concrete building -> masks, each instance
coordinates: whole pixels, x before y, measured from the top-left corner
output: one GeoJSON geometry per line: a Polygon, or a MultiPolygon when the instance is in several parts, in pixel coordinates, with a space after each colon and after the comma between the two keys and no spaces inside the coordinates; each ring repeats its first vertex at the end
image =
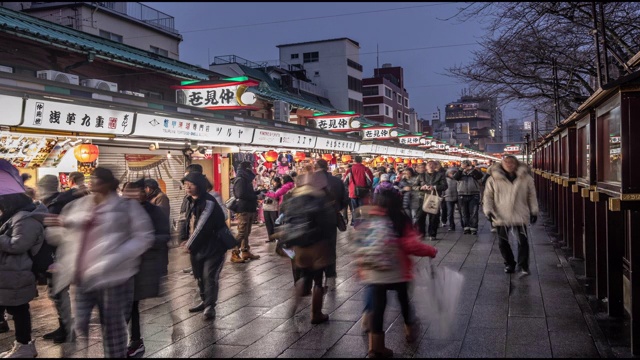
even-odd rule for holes
{"type": "Polygon", "coordinates": [[[447,104],[445,110],[445,121],[448,127],[456,129],[458,133],[468,133],[470,138],[470,145],[473,149],[484,151],[487,143],[492,143],[502,139],[502,110],[498,107],[496,98],[484,97],[478,97],[470,95],[466,95],[461,97],[458,101],[447,104]]]}
{"type": "Polygon", "coordinates": [[[333,106],[344,111],[353,111],[363,114],[362,73],[363,66],[359,64],[359,43],[349,38],[337,38],[324,40],[278,45],[280,62],[289,64],[293,67],[298,66],[306,70],[306,75],[315,86],[328,91],[328,98],[333,106]]]}
{"type": "Polygon", "coordinates": [[[173,59],[179,60],[179,44],[183,39],[174,26],[174,17],[161,12],[139,2],[1,2],[1,6],[17,11],[21,11],[38,18],[94,35],[102,37],[163,56],[173,59]]]}
{"type": "Polygon", "coordinates": [[[503,141],[510,143],[519,142],[523,142],[524,136],[527,132],[524,128],[524,124],[520,120],[516,119],[508,119],[505,123],[503,134],[503,141]]]}
{"type": "Polygon", "coordinates": [[[367,118],[382,123],[391,124],[409,131],[415,131],[417,124],[411,118],[417,118],[417,114],[412,116],[410,107],[409,96],[404,86],[403,68],[398,66],[394,67],[390,64],[383,64],[381,68],[374,69],[374,77],[363,79],[363,90],[364,114],[367,118]]]}

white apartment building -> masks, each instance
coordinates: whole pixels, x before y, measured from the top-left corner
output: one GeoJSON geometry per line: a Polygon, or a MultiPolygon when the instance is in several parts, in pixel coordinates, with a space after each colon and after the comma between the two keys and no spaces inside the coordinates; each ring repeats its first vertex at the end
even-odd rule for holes
{"type": "Polygon", "coordinates": [[[362,67],[359,63],[359,43],[348,38],[337,38],[324,40],[278,45],[280,62],[289,64],[293,66],[299,65],[306,71],[306,75],[315,85],[328,91],[328,98],[333,106],[344,111],[353,111],[363,114],[362,75],[362,67]]]}

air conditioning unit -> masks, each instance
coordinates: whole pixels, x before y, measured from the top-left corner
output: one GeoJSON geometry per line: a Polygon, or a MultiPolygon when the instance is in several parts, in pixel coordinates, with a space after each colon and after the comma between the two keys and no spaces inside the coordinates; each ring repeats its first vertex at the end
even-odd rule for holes
{"type": "Polygon", "coordinates": [[[117,92],[118,91],[118,87],[117,83],[109,82],[103,80],[97,79],[87,79],[81,81],[81,85],[86,87],[95,88],[100,90],[117,92]]]}
{"type": "Polygon", "coordinates": [[[290,116],[290,110],[291,112],[290,104],[284,101],[276,100],[274,102],[274,120],[277,121],[285,122],[289,122],[290,116]]]}
{"type": "Polygon", "coordinates": [[[79,77],[76,75],[61,72],[53,70],[42,70],[36,72],[37,78],[43,79],[60,82],[70,84],[79,85],[79,77]]]}
{"type": "Polygon", "coordinates": [[[145,97],[145,94],[137,92],[135,92],[127,90],[120,90],[119,92],[123,94],[125,94],[140,97],[145,97]]]}

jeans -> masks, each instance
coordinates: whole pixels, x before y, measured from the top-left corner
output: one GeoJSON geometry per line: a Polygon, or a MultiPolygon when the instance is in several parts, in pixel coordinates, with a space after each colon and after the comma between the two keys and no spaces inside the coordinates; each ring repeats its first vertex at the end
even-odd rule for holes
{"type": "Polygon", "coordinates": [[[415,226],[417,222],[418,209],[416,209],[404,208],[404,210],[407,215],[411,220],[413,225],[415,226]]]}
{"type": "Polygon", "coordinates": [[[372,302],[373,308],[371,332],[374,333],[383,333],[384,314],[387,301],[387,291],[392,290],[396,291],[401,308],[404,321],[406,325],[411,325],[415,322],[414,315],[409,302],[408,289],[408,282],[400,282],[402,283],[384,284],[371,284],[372,302]]]}
{"type": "Polygon", "coordinates": [[[366,312],[373,311],[373,286],[371,285],[365,285],[364,289],[365,295],[365,306],[363,312],[366,312]]]}
{"type": "MultiPolygon", "coordinates": [[[[511,227],[518,232],[518,260],[517,265],[521,267],[522,270],[529,271],[529,252],[528,235],[526,225],[520,225],[511,227]]],[[[507,266],[515,266],[516,264],[512,250],[508,240],[508,231],[510,227],[504,226],[496,226],[499,240],[499,248],[507,266]]]]}
{"type": "MultiPolygon", "coordinates": [[[[454,218],[454,214],[457,201],[445,201],[446,205],[446,210],[444,214],[443,218],[447,219],[448,218],[449,227],[451,228],[455,228],[454,218]]],[[[446,223],[446,221],[443,222],[446,223]]]]}
{"type": "MultiPolygon", "coordinates": [[[[253,216],[257,213],[236,213],[238,221],[238,232],[237,239],[240,244],[240,250],[245,251],[250,251],[249,238],[251,233],[253,216]]],[[[233,250],[237,251],[238,249],[237,247],[233,250]]]]}
{"type": "Polygon", "coordinates": [[[6,309],[7,313],[13,316],[13,319],[15,327],[15,338],[17,342],[26,345],[32,340],[31,335],[32,329],[30,312],[29,303],[17,306],[10,306],[0,307],[3,311],[0,314],[2,321],[4,321],[4,310],[6,309]]]}
{"type": "Polygon", "coordinates": [[[210,306],[215,307],[218,299],[219,287],[219,276],[224,264],[225,257],[225,253],[219,252],[213,256],[201,260],[197,260],[192,255],[191,259],[194,275],[197,281],[201,299],[206,307],[210,306]]]}
{"type": "Polygon", "coordinates": [[[480,201],[480,197],[479,193],[474,195],[459,195],[459,206],[460,206],[463,219],[464,229],[469,229],[473,231],[477,231],[478,225],[478,214],[480,201]]]}
{"type": "Polygon", "coordinates": [[[364,205],[363,199],[357,198],[350,198],[351,202],[352,216],[351,225],[355,225],[354,224],[356,209],[361,206],[364,205]]]}

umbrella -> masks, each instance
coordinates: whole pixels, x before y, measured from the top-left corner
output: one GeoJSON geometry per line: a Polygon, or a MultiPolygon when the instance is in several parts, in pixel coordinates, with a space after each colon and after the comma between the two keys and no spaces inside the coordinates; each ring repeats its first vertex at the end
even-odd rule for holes
{"type": "Polygon", "coordinates": [[[8,161],[4,159],[0,159],[0,195],[5,195],[17,193],[24,193],[25,190],[22,179],[17,169],[8,161]]]}

